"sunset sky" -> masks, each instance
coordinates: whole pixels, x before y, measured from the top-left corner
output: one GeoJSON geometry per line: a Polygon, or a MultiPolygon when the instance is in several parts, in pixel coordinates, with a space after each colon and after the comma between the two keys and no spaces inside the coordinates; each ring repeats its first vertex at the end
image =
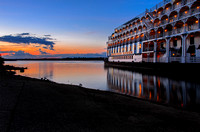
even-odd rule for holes
{"type": "Polygon", "coordinates": [[[2,56],[6,57],[6,55],[14,58],[20,56],[27,58],[36,55],[50,56],[61,55],[55,57],[62,57],[66,54],[84,54],[95,53],[100,54],[106,51],[106,42],[108,37],[114,30],[117,27],[141,13],[145,11],[146,8],[151,8],[162,0],[144,0],[140,1],[136,0],[1,0],[0,5],[0,52],[2,56]]]}

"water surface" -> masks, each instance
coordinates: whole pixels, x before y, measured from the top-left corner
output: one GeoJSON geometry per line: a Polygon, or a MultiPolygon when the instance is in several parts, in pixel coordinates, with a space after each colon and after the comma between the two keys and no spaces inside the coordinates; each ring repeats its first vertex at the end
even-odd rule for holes
{"type": "Polygon", "coordinates": [[[29,67],[24,73],[17,72],[17,74],[41,79],[42,78],[46,78],[53,81],[60,83],[80,85],[81,83],[83,87],[116,92],[127,95],[148,100],[159,103],[171,105],[176,107],[185,108],[189,108],[195,110],[199,110],[200,98],[200,86],[199,84],[186,81],[182,80],[175,80],[170,78],[152,75],[143,74],[136,72],[129,71],[117,69],[111,67],[105,69],[103,61],[14,61],[12,62],[6,61],[6,64],[23,67],[29,67]]]}
{"type": "Polygon", "coordinates": [[[90,88],[92,88],[104,90],[108,90],[106,83],[106,71],[104,70],[103,61],[75,61],[18,61],[12,62],[6,61],[6,64],[11,65],[23,67],[28,67],[28,68],[24,73],[20,73],[20,71],[17,71],[17,74],[40,79],[42,78],[46,78],[53,81],[60,83],[71,84],[78,85],[82,84],[82,86],[90,88]]]}

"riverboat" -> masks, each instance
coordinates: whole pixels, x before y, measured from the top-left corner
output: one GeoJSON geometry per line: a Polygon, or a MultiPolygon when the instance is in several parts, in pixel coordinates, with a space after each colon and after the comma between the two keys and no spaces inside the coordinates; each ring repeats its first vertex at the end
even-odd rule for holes
{"type": "Polygon", "coordinates": [[[115,28],[113,33],[108,37],[107,46],[107,54],[109,62],[133,62],[162,63],[169,63],[173,62],[184,63],[200,63],[200,13],[200,0],[164,0],[150,9],[146,9],[146,11],[135,17],[131,20],[116,28],[115,28]]]}

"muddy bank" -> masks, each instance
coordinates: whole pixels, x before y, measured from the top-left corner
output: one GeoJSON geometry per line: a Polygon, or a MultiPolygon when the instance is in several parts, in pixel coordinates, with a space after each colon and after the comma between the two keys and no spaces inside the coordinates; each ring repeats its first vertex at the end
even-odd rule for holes
{"type": "Polygon", "coordinates": [[[88,89],[77,86],[61,84],[47,81],[18,76],[6,75],[1,74],[0,79],[0,131],[13,132],[43,132],[49,131],[56,132],[54,131],[73,132],[116,132],[149,131],[199,131],[200,127],[200,117],[199,113],[185,111],[165,106],[160,105],[130,97],[114,93],[95,90],[88,89]]]}

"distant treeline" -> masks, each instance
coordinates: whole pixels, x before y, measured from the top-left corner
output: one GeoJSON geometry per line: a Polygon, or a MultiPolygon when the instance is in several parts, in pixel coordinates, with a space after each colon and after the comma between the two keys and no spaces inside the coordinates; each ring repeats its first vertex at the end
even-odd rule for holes
{"type": "Polygon", "coordinates": [[[4,66],[4,60],[0,55],[0,74],[5,73],[6,70],[4,66]]]}
{"type": "Polygon", "coordinates": [[[3,66],[4,62],[4,60],[0,55],[0,66],[3,66]]]}
{"type": "Polygon", "coordinates": [[[8,65],[4,65],[4,60],[0,55],[0,74],[15,74],[16,72],[14,71],[19,70],[20,72],[24,72],[25,69],[27,69],[27,67],[17,67],[8,65]]]}
{"type": "Polygon", "coordinates": [[[75,58],[41,58],[27,59],[3,59],[6,61],[16,61],[20,60],[25,61],[39,61],[37,60],[44,61],[58,61],[56,60],[65,61],[103,61],[107,59],[103,57],[92,58],[82,57],[77,57],[75,58]]]}

